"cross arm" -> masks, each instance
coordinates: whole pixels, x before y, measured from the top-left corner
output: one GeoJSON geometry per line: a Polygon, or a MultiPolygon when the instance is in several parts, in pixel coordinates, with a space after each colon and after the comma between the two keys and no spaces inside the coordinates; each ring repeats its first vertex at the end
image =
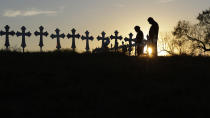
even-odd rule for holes
{"type": "Polygon", "coordinates": [[[97,39],[99,41],[103,39],[102,37],[98,36],[97,39]]]}
{"type": "Polygon", "coordinates": [[[4,35],[4,32],[2,31],[0,31],[0,36],[4,35]]]}
{"type": "Polygon", "coordinates": [[[110,37],[111,39],[115,39],[115,36],[111,35],[110,37]]]}
{"type": "Polygon", "coordinates": [[[89,38],[92,42],[94,39],[94,37],[92,36],[89,38]]]}
{"type": "Polygon", "coordinates": [[[51,35],[50,37],[53,39],[56,38],[56,35],[52,34],[51,35]]]}
{"type": "Polygon", "coordinates": [[[80,38],[80,34],[78,34],[74,37],[79,38],[80,38]]]}
{"type": "Polygon", "coordinates": [[[130,41],[130,39],[126,37],[126,38],[123,39],[127,42],[128,41],[130,41]]]}
{"type": "Polygon", "coordinates": [[[29,37],[31,36],[31,33],[29,32],[28,31],[25,35],[29,37]]]}
{"type": "Polygon", "coordinates": [[[80,35],[79,34],[75,35],[68,34],[67,37],[69,39],[74,37],[75,38],[80,38],[80,35]]]}
{"type": "Polygon", "coordinates": [[[67,38],[69,39],[73,36],[71,34],[67,34],[67,38]]]}
{"type": "Polygon", "coordinates": [[[14,36],[16,34],[14,33],[16,32],[12,31],[11,30],[10,35],[14,36]]]}
{"type": "Polygon", "coordinates": [[[48,32],[44,32],[43,35],[47,37],[49,34],[48,32]]]}
{"type": "Polygon", "coordinates": [[[65,34],[64,33],[60,35],[61,38],[65,38],[65,34]]]}
{"type": "Polygon", "coordinates": [[[34,33],[35,36],[37,36],[41,34],[37,31],[35,32],[34,33]]]}
{"type": "Polygon", "coordinates": [[[18,31],[16,34],[17,36],[18,37],[22,35],[22,33],[18,31]]]}
{"type": "Polygon", "coordinates": [[[84,40],[87,38],[84,36],[82,36],[81,39],[84,40]]]}

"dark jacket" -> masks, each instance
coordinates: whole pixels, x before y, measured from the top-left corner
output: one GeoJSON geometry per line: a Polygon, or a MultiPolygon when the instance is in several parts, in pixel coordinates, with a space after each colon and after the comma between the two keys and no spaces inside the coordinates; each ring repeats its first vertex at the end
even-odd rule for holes
{"type": "Polygon", "coordinates": [[[157,22],[154,22],[151,27],[149,33],[150,40],[149,38],[149,40],[153,41],[154,39],[158,40],[159,28],[159,26],[157,22]]]}
{"type": "Polygon", "coordinates": [[[142,31],[141,31],[137,33],[136,39],[136,43],[141,44],[142,43],[144,39],[144,35],[142,31]]]}

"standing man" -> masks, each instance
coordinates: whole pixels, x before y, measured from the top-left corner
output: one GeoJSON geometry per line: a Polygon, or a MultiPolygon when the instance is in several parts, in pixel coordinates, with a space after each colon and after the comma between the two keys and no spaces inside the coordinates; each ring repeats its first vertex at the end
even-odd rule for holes
{"type": "Polygon", "coordinates": [[[149,32],[149,36],[147,36],[147,38],[150,44],[149,47],[152,48],[152,55],[154,56],[158,56],[157,48],[157,44],[159,31],[159,26],[157,22],[151,17],[149,17],[148,20],[149,24],[151,24],[152,25],[149,32]]]}
{"type": "Polygon", "coordinates": [[[143,42],[144,38],[144,35],[139,26],[135,26],[135,28],[134,28],[137,33],[136,40],[137,52],[137,56],[142,55],[144,51],[144,46],[143,42]]]}

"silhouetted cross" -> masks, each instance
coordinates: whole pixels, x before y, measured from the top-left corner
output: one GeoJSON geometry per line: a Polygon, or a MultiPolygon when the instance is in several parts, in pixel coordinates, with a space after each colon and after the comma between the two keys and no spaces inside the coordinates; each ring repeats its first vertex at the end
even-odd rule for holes
{"type": "Polygon", "coordinates": [[[122,40],[122,36],[118,36],[119,33],[116,29],[115,34],[115,36],[111,35],[110,37],[111,39],[115,39],[115,44],[114,49],[115,47],[115,52],[119,51],[118,50],[118,39],[121,40],[122,40]]]}
{"type": "Polygon", "coordinates": [[[92,40],[92,42],[94,38],[91,36],[89,36],[89,32],[87,31],[85,32],[86,36],[82,36],[81,38],[82,40],[86,40],[86,52],[88,52],[90,50],[89,45],[89,40],[92,40]]]}
{"type": "Polygon", "coordinates": [[[105,37],[106,33],[104,31],[100,34],[102,34],[102,37],[99,36],[97,37],[98,41],[102,40],[102,48],[105,48],[108,44],[109,46],[110,40],[109,42],[109,37],[105,37]]]}
{"type": "Polygon", "coordinates": [[[74,52],[76,48],[75,39],[78,38],[79,40],[80,36],[79,34],[76,34],[76,30],[74,29],[70,30],[72,31],[72,34],[68,34],[67,37],[68,39],[72,38],[72,47],[71,47],[73,50],[74,52]]]}
{"type": "Polygon", "coordinates": [[[10,27],[7,25],[3,28],[5,28],[5,31],[0,31],[0,35],[2,36],[5,35],[5,46],[7,50],[8,50],[8,49],[10,45],[9,38],[10,35],[13,36],[15,35],[15,32],[13,31],[9,31],[10,27]]]}
{"type": "Polygon", "coordinates": [[[59,51],[61,47],[60,41],[60,38],[65,38],[65,34],[60,34],[60,30],[58,29],[55,30],[56,34],[52,34],[51,37],[52,39],[56,38],[57,40],[57,45],[56,47],[59,51]]]}
{"type": "Polygon", "coordinates": [[[24,26],[21,27],[22,32],[18,32],[16,33],[17,37],[22,36],[22,40],[21,47],[23,48],[23,52],[24,54],[24,50],[26,46],[25,38],[26,36],[30,37],[31,35],[30,31],[28,32],[26,32],[26,27],[24,26]]]}
{"type": "Polygon", "coordinates": [[[42,52],[42,48],[44,45],[43,40],[43,36],[47,37],[48,36],[48,32],[46,32],[48,31],[44,32],[44,27],[42,26],[39,27],[40,31],[41,32],[36,31],[35,33],[34,31],[35,36],[40,36],[40,41],[39,44],[41,53],[42,52]]]}
{"type": "MultiPolygon", "coordinates": [[[[133,45],[132,42],[135,42],[136,39],[135,38],[133,38],[133,34],[131,33],[129,34],[129,38],[126,37],[126,38],[124,39],[126,42],[129,42],[129,57],[131,55],[132,47],[133,47],[133,45]]],[[[135,49],[135,53],[136,53],[136,49],[135,49]]],[[[136,47],[135,47],[136,48],[136,47]]]]}

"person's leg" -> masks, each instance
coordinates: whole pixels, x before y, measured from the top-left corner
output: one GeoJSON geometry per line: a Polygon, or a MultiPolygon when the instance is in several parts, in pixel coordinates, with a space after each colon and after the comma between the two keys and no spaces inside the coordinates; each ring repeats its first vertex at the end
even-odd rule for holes
{"type": "Polygon", "coordinates": [[[137,46],[137,56],[141,55],[140,54],[140,48],[138,44],[137,46]]]}
{"type": "Polygon", "coordinates": [[[137,46],[137,55],[140,56],[141,54],[141,45],[139,43],[137,46]]]}
{"type": "Polygon", "coordinates": [[[144,46],[141,46],[141,52],[140,52],[142,56],[144,53],[144,46]]]}
{"type": "Polygon", "coordinates": [[[154,42],[154,56],[158,56],[157,46],[157,42],[154,42]]]}

